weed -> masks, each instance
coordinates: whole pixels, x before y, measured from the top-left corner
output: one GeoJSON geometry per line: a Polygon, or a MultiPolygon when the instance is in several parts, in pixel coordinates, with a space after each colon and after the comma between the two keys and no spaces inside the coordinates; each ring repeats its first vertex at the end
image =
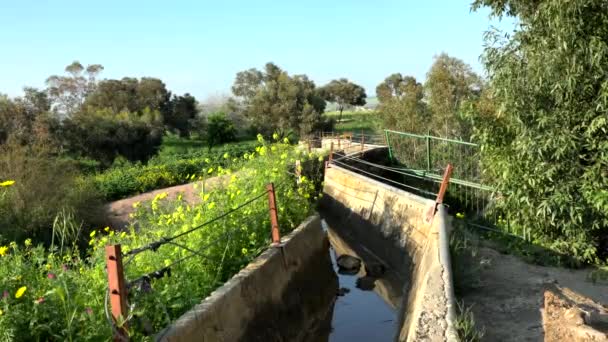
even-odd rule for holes
{"type": "Polygon", "coordinates": [[[465,306],[464,302],[458,302],[458,313],[455,325],[460,341],[465,342],[474,342],[481,341],[486,331],[482,327],[481,329],[477,327],[475,322],[474,315],[472,311],[472,306],[465,306]]]}

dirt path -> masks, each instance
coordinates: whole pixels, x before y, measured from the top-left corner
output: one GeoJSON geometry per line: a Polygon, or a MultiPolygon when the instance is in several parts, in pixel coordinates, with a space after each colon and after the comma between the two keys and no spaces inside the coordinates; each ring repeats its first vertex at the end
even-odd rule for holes
{"type": "Polygon", "coordinates": [[[122,229],[129,225],[129,215],[134,211],[133,204],[137,202],[145,202],[153,200],[156,195],[163,193],[167,193],[167,198],[172,199],[176,198],[180,194],[187,203],[194,204],[200,200],[199,194],[204,184],[205,189],[213,188],[227,181],[230,177],[225,176],[213,177],[205,180],[156,190],[120,200],[111,202],[104,206],[105,215],[108,225],[116,229],[122,229]]]}
{"type": "Polygon", "coordinates": [[[544,291],[550,284],[559,284],[604,305],[608,304],[608,281],[599,281],[595,284],[588,279],[591,270],[572,270],[560,268],[538,266],[529,264],[514,256],[501,254],[493,249],[485,247],[480,247],[476,256],[470,260],[465,267],[470,270],[470,274],[463,280],[468,281],[459,297],[466,306],[471,306],[477,325],[485,329],[484,341],[543,341],[544,337],[543,324],[541,313],[543,307],[544,291]]]}

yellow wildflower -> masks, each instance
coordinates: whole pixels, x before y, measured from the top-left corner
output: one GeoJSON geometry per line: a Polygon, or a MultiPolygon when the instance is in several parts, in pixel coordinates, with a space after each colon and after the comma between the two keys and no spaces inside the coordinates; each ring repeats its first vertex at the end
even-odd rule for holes
{"type": "Polygon", "coordinates": [[[0,308],[0,316],[4,315],[3,314],[3,312],[0,308]]]}
{"type": "Polygon", "coordinates": [[[26,247],[30,247],[32,244],[32,240],[28,238],[29,239],[26,239],[24,243],[26,247]]]}
{"type": "Polygon", "coordinates": [[[126,231],[125,233],[124,231],[120,233],[120,238],[125,238],[126,236],[126,231]]]}
{"type": "Polygon", "coordinates": [[[229,158],[229,154],[228,153],[224,153],[223,157],[224,159],[228,159],[229,158]]]}
{"type": "Polygon", "coordinates": [[[16,182],[13,180],[8,180],[0,183],[0,187],[6,187],[11,186],[16,182]]]}
{"type": "Polygon", "coordinates": [[[215,202],[211,202],[210,204],[209,202],[208,209],[213,209],[215,206],[215,202]]]}
{"type": "Polygon", "coordinates": [[[93,230],[90,234],[90,236],[91,238],[95,236],[96,235],[96,231],[93,230]]]}
{"type": "Polygon", "coordinates": [[[0,246],[0,256],[2,256],[6,255],[7,252],[9,248],[6,246],[0,246]]]}
{"type": "Polygon", "coordinates": [[[105,232],[109,232],[110,231],[110,227],[108,226],[107,225],[104,229],[105,232]]]}
{"type": "Polygon", "coordinates": [[[456,216],[457,218],[461,219],[465,217],[466,216],[462,213],[457,213],[456,216]]]}
{"type": "Polygon", "coordinates": [[[284,143],[287,144],[289,143],[289,140],[286,136],[283,140],[284,143]]]}
{"type": "Polygon", "coordinates": [[[208,169],[207,173],[210,174],[215,170],[213,168],[209,168],[211,169],[208,169]]]}
{"type": "Polygon", "coordinates": [[[27,287],[25,286],[23,286],[19,288],[15,294],[15,298],[21,298],[27,289],[27,287]]]}

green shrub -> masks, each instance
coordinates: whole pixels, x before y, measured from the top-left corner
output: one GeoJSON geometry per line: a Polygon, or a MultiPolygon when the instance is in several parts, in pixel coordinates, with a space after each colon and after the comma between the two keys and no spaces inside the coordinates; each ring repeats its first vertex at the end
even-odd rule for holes
{"type": "Polygon", "coordinates": [[[4,145],[0,150],[0,181],[11,180],[15,182],[12,186],[0,188],[0,234],[2,238],[17,241],[22,241],[26,238],[30,238],[37,242],[49,244],[52,236],[51,227],[58,213],[64,210],[71,212],[76,222],[81,223],[93,224],[98,222],[100,211],[100,202],[96,191],[92,184],[81,181],[78,172],[71,162],[57,159],[44,148],[36,147],[25,147],[4,145]]]}
{"type": "Polygon", "coordinates": [[[206,138],[208,146],[210,147],[228,142],[234,141],[236,138],[236,129],[233,124],[231,120],[228,119],[224,113],[219,112],[212,114],[208,117],[207,130],[207,136],[206,138]]]}
{"type": "Polygon", "coordinates": [[[127,163],[120,167],[112,168],[93,177],[93,184],[107,201],[124,198],[135,194],[166,187],[182,184],[199,178],[212,176],[217,174],[217,166],[227,167],[245,153],[253,151],[260,143],[252,141],[236,144],[229,144],[208,150],[204,149],[195,150],[182,154],[175,154],[171,151],[164,151],[149,161],[147,165],[127,163]]]}

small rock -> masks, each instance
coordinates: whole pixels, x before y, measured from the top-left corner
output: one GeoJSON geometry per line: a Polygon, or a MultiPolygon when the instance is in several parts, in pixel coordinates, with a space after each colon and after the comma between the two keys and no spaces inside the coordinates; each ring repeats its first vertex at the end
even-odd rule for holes
{"type": "Polygon", "coordinates": [[[367,276],[363,277],[361,277],[357,279],[356,283],[356,287],[362,290],[367,291],[373,290],[375,286],[375,282],[376,278],[367,276]]]}
{"type": "Polygon", "coordinates": [[[366,263],[365,266],[366,275],[370,277],[373,277],[378,278],[383,276],[386,270],[386,268],[384,264],[380,263],[366,263]]]}
{"type": "Polygon", "coordinates": [[[355,257],[348,255],[344,254],[344,255],[339,256],[336,261],[339,268],[339,271],[341,271],[348,274],[356,274],[359,270],[361,266],[361,260],[355,257]]]}
{"type": "Polygon", "coordinates": [[[350,290],[350,289],[344,287],[337,289],[337,296],[343,296],[351,291],[350,290]]]}

